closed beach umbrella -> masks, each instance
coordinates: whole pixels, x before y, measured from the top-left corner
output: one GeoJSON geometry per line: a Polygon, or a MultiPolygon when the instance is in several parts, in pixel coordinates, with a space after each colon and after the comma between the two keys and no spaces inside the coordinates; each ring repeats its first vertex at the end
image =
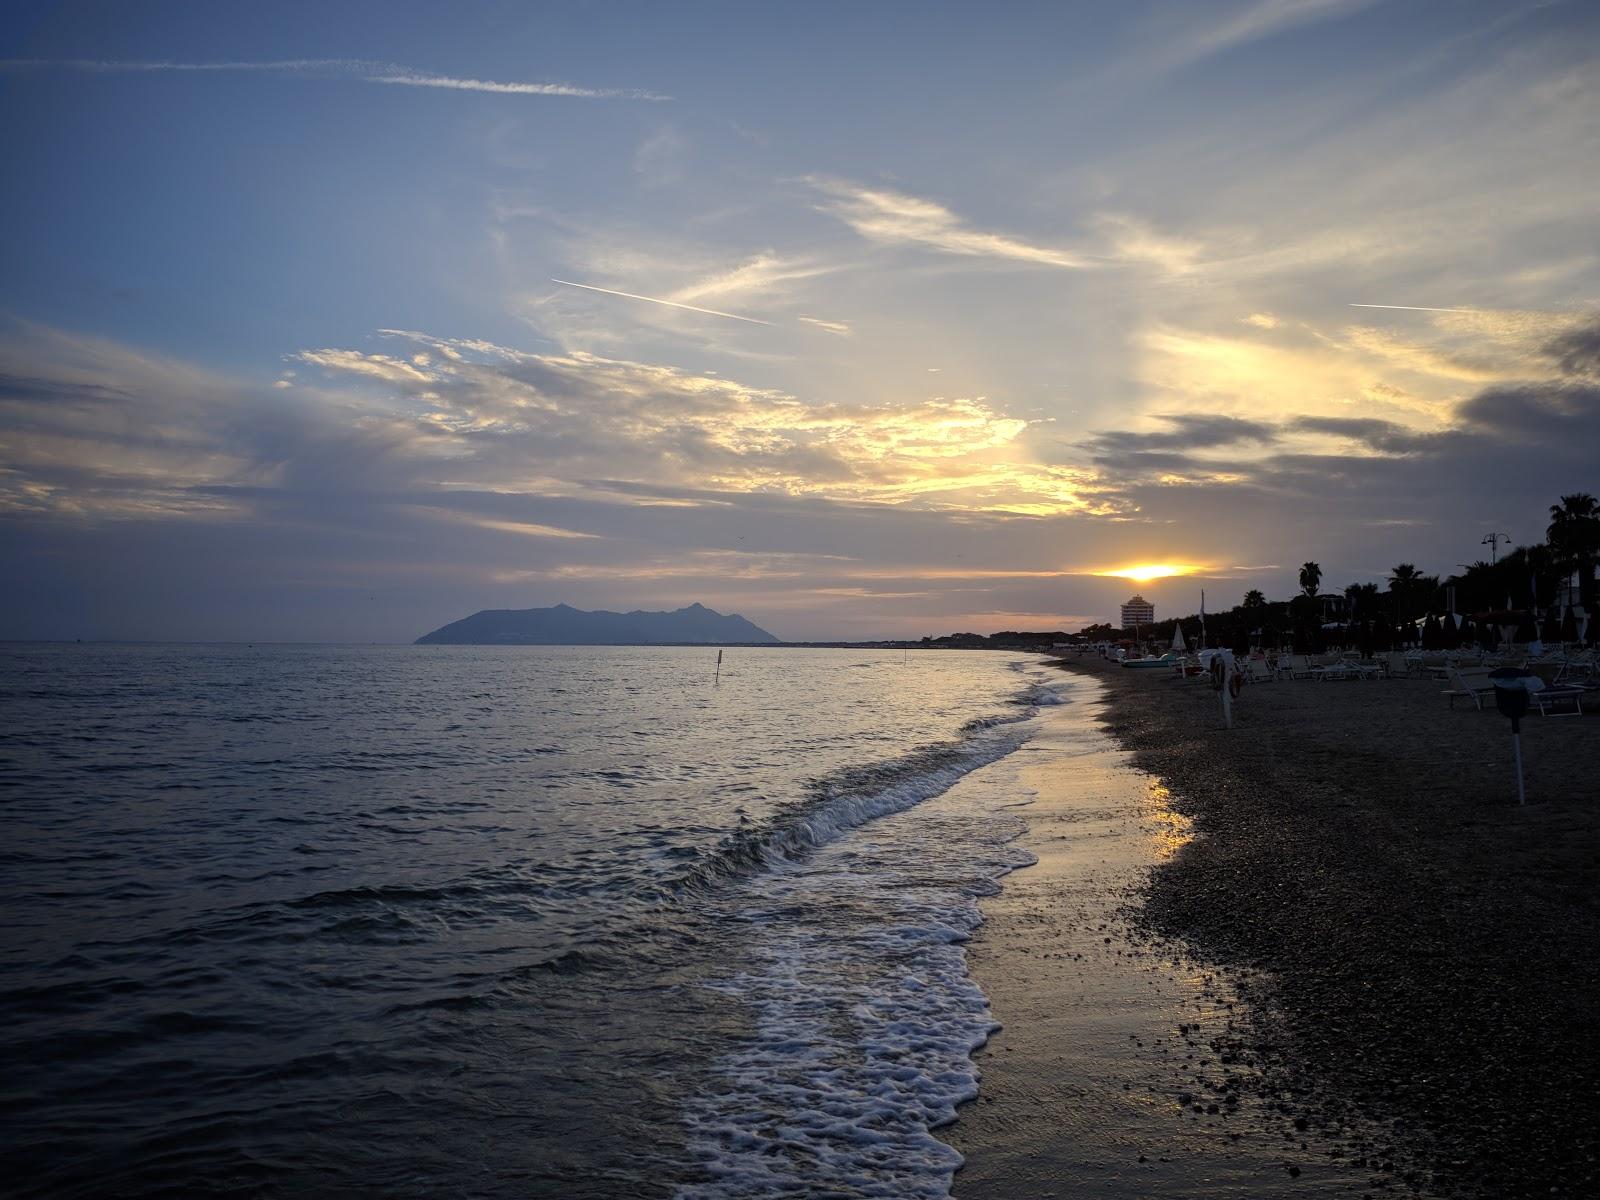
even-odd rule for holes
{"type": "Polygon", "coordinates": [[[1440,625],[1436,616],[1430,613],[1425,620],[1422,631],[1422,645],[1425,650],[1437,650],[1441,647],[1440,625]]]}
{"type": "Polygon", "coordinates": [[[1458,623],[1460,619],[1455,613],[1446,613],[1441,622],[1441,647],[1446,650],[1456,650],[1461,643],[1459,627],[1458,623]]]}
{"type": "Polygon", "coordinates": [[[1564,606],[1560,628],[1560,640],[1564,643],[1575,643],[1581,640],[1578,629],[1576,616],[1572,606],[1564,606]]]}
{"type": "Polygon", "coordinates": [[[1553,609],[1547,612],[1542,624],[1541,637],[1547,643],[1556,644],[1562,640],[1560,615],[1557,610],[1553,609]]]}
{"type": "Polygon", "coordinates": [[[1182,628],[1180,623],[1175,623],[1174,632],[1171,647],[1174,651],[1185,651],[1187,648],[1182,628]]]}

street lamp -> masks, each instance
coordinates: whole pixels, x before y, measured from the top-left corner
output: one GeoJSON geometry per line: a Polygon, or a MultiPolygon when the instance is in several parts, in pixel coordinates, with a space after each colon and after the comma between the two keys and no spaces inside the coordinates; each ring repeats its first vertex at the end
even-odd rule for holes
{"type": "Polygon", "coordinates": [[[1509,535],[1492,532],[1481,539],[1481,543],[1491,547],[1491,565],[1495,565],[1497,561],[1497,553],[1498,543],[1503,540],[1509,544],[1511,539],[1509,535]]]}

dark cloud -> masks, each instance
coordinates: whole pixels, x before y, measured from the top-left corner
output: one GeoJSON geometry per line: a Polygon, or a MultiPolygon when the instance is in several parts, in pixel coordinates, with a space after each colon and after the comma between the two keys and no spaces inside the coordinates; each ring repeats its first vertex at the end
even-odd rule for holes
{"type": "Polygon", "coordinates": [[[1121,477],[1167,474],[1179,474],[1206,469],[1199,461],[1182,453],[1147,450],[1105,449],[1092,454],[1092,460],[1096,466],[1121,477]]]}
{"type": "Polygon", "coordinates": [[[1393,422],[1378,419],[1364,418],[1303,417],[1290,422],[1286,428],[1296,431],[1322,433],[1347,438],[1384,453],[1405,454],[1424,448],[1429,444],[1429,435],[1421,435],[1393,422]]]}
{"type": "Polygon", "coordinates": [[[1552,340],[1545,348],[1546,355],[1553,360],[1566,375],[1600,377],[1600,321],[1586,327],[1571,331],[1552,340]]]}
{"type": "Polygon", "coordinates": [[[1278,439],[1278,429],[1270,424],[1224,415],[1159,413],[1157,418],[1171,427],[1165,431],[1135,433],[1123,431],[1107,431],[1096,433],[1086,445],[1095,454],[1111,454],[1121,452],[1204,449],[1252,442],[1270,444],[1278,439]]]}
{"type": "Polygon", "coordinates": [[[1595,446],[1600,445],[1600,386],[1583,384],[1530,383],[1488,389],[1458,406],[1456,414],[1463,427],[1493,435],[1524,445],[1559,447],[1584,446],[1592,461],[1595,446]]]}

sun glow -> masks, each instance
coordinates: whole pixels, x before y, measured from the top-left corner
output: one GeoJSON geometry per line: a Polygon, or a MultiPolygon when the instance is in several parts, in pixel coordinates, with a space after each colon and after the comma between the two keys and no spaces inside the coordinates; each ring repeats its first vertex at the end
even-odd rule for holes
{"type": "Polygon", "coordinates": [[[1200,567],[1189,564],[1142,564],[1119,568],[1102,570],[1094,572],[1097,576],[1126,578],[1142,583],[1157,579],[1188,575],[1197,572],[1200,567]]]}

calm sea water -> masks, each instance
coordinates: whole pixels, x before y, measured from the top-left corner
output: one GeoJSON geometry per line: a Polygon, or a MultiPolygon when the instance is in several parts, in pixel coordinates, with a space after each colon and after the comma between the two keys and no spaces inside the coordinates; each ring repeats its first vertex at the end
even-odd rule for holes
{"type": "Polygon", "coordinates": [[[976,1087],[969,1053],[991,1030],[986,1000],[966,975],[960,944],[977,923],[976,900],[1020,861],[1016,794],[939,802],[955,779],[1022,746],[1036,710],[1071,685],[1037,660],[989,653],[729,650],[713,687],[714,650],[628,648],[7,646],[0,654],[0,1172],[17,1195],[945,1196],[958,1157],[932,1133],[976,1087]]]}

